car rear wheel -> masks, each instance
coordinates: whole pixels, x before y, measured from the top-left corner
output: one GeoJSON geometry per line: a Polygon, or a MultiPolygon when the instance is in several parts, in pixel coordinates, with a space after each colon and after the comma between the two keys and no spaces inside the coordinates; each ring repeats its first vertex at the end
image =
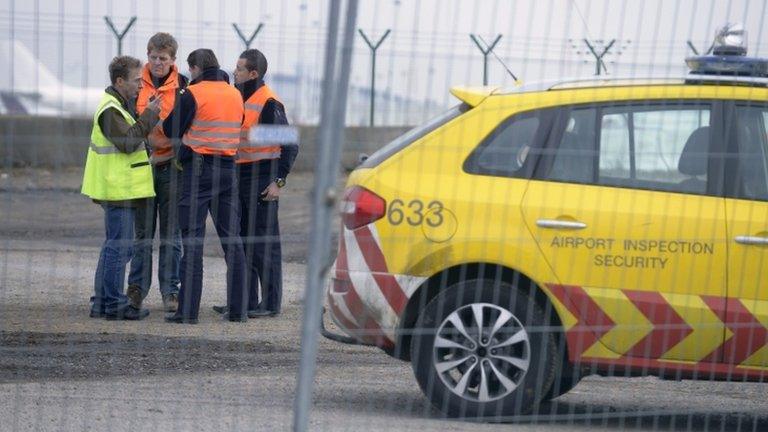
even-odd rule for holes
{"type": "Polygon", "coordinates": [[[449,287],[436,296],[423,310],[417,322],[411,346],[411,362],[419,385],[431,402],[447,416],[454,417],[491,419],[496,417],[526,414],[534,410],[547,394],[555,379],[560,363],[557,353],[555,336],[549,329],[542,309],[533,298],[502,281],[481,279],[459,282],[449,287]]]}
{"type": "Polygon", "coordinates": [[[565,394],[574,388],[580,381],[582,377],[579,371],[577,370],[571,365],[563,363],[561,370],[547,394],[545,395],[544,400],[551,400],[565,394]]]}

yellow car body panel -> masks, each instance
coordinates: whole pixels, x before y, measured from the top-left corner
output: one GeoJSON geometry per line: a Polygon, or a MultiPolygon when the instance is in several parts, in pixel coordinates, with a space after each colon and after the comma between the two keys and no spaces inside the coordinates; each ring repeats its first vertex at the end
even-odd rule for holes
{"type": "MultiPolygon", "coordinates": [[[[373,272],[373,279],[391,274],[409,298],[425,281],[452,267],[476,263],[502,266],[524,274],[544,290],[567,334],[571,361],[595,360],[619,368],[664,368],[666,364],[688,365],[690,371],[733,372],[733,366],[758,370],[768,367],[768,343],[760,338],[753,350],[740,350],[738,361],[728,359],[728,340],[735,342],[734,333],[725,322],[735,298],[764,330],[768,327],[768,247],[738,248],[731,241],[735,235],[768,236],[768,204],[710,196],[472,174],[461,167],[478,145],[503,121],[519,113],[551,107],[658,100],[691,101],[768,101],[768,89],[733,85],[690,85],[680,84],[563,89],[528,93],[459,88],[451,90],[457,97],[475,107],[416,140],[372,168],[353,170],[346,184],[371,190],[386,202],[387,215],[370,224],[373,246],[387,264],[374,271],[368,258],[350,264],[349,272],[373,272]],[[540,228],[541,221],[581,222],[587,226],[577,231],[540,228]]],[[[402,301],[392,302],[391,314],[402,314],[402,301]]],[[[396,342],[396,329],[385,330],[390,346],[396,342]]],[[[359,231],[343,229],[347,239],[354,240],[359,231]]],[[[356,249],[365,252],[364,241],[356,249]]],[[[356,325],[373,327],[361,320],[356,325]]]]}

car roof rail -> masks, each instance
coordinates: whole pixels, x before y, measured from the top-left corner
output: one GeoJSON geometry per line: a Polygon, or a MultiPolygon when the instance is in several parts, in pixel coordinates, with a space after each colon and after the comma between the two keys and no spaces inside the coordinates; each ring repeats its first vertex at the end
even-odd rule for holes
{"type": "Polygon", "coordinates": [[[609,87],[669,85],[728,85],[762,87],[768,87],[768,78],[762,77],[723,75],[688,74],[679,76],[661,77],[611,77],[602,78],[592,77],[542,81],[510,87],[502,88],[493,93],[497,95],[560,90],[596,88],[609,87]]]}

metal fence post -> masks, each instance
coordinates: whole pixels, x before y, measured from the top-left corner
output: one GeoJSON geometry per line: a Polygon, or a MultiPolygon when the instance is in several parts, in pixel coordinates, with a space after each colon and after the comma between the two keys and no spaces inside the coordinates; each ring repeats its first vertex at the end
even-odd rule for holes
{"type": "Polygon", "coordinates": [[[390,29],[386,30],[383,36],[374,44],[371,42],[362,29],[358,29],[359,33],[362,37],[370,49],[372,53],[371,76],[370,103],[370,126],[374,127],[375,98],[375,80],[376,60],[377,50],[390,33],[390,29]]]}
{"type": "Polygon", "coordinates": [[[312,399],[312,392],[315,373],[321,312],[323,280],[331,259],[327,245],[331,240],[330,220],[335,207],[336,197],[334,189],[340,164],[349,77],[351,65],[352,47],[358,4],[358,0],[347,0],[346,19],[342,44],[341,59],[337,75],[336,54],[340,0],[331,0],[329,7],[329,23],[326,46],[323,88],[323,105],[321,116],[317,157],[315,168],[315,183],[312,194],[312,225],[304,302],[301,350],[295,401],[293,431],[300,432],[307,431],[312,399]]]}
{"type": "Polygon", "coordinates": [[[595,75],[601,75],[601,68],[607,72],[607,68],[604,63],[603,58],[609,51],[616,41],[616,39],[612,39],[606,47],[603,50],[600,54],[598,54],[592,44],[586,39],[584,39],[585,44],[587,45],[592,54],[595,58],[596,62],[596,70],[595,75]]]}
{"type": "Polygon", "coordinates": [[[690,40],[687,41],[687,46],[692,50],[695,55],[699,55],[699,52],[690,40]]]}
{"type": "Polygon", "coordinates": [[[483,48],[477,38],[474,34],[470,34],[470,37],[480,50],[482,52],[484,61],[483,76],[483,85],[488,85],[487,66],[487,62],[488,54],[492,52],[494,48],[501,38],[502,36],[501,34],[497,35],[496,39],[489,45],[483,41],[488,49],[483,48]]]}
{"type": "Polygon", "coordinates": [[[245,45],[246,49],[250,49],[251,44],[260,31],[264,25],[263,23],[260,23],[250,36],[250,38],[246,38],[246,37],[240,29],[236,23],[231,23],[238,36],[245,45]]]}
{"type": "Polygon", "coordinates": [[[136,15],[132,17],[122,32],[118,32],[112,21],[108,16],[104,16],[104,20],[116,38],[118,42],[118,56],[122,56],[122,43],[123,39],[127,33],[133,25],[137,19],[136,15]]]}

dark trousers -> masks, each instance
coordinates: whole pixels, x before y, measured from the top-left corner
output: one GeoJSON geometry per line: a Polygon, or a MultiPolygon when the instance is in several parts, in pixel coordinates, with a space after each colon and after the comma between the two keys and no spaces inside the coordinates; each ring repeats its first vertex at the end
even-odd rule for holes
{"type": "Polygon", "coordinates": [[[278,201],[263,201],[261,194],[276,177],[276,164],[272,161],[262,161],[257,163],[238,164],[239,193],[242,213],[240,232],[244,244],[246,264],[246,283],[249,295],[248,309],[280,312],[282,293],[282,265],[280,236],[278,218],[278,201]],[[261,286],[261,302],[258,295],[259,286],[261,286]]]}
{"type": "Polygon", "coordinates": [[[136,209],[134,254],[131,262],[128,280],[129,285],[135,285],[141,288],[142,298],[146,297],[150,288],[152,276],[152,256],[153,242],[157,225],[159,225],[159,236],[158,275],[159,289],[163,297],[178,293],[179,287],[179,270],[181,255],[181,239],[178,223],[177,207],[180,172],[172,161],[158,166],[153,166],[153,176],[156,198],[147,199],[147,206],[140,206],[136,209]]]}
{"type": "Polygon", "coordinates": [[[239,235],[240,215],[237,181],[234,160],[226,157],[204,156],[196,154],[182,162],[182,186],[179,201],[179,224],[181,231],[183,250],[180,275],[181,287],[179,294],[179,308],[176,314],[188,319],[197,319],[202,291],[203,263],[203,249],[207,214],[210,213],[223,248],[227,267],[226,283],[227,287],[227,303],[230,308],[230,318],[245,317],[247,298],[247,293],[244,289],[244,257],[243,246],[239,235]]]}

